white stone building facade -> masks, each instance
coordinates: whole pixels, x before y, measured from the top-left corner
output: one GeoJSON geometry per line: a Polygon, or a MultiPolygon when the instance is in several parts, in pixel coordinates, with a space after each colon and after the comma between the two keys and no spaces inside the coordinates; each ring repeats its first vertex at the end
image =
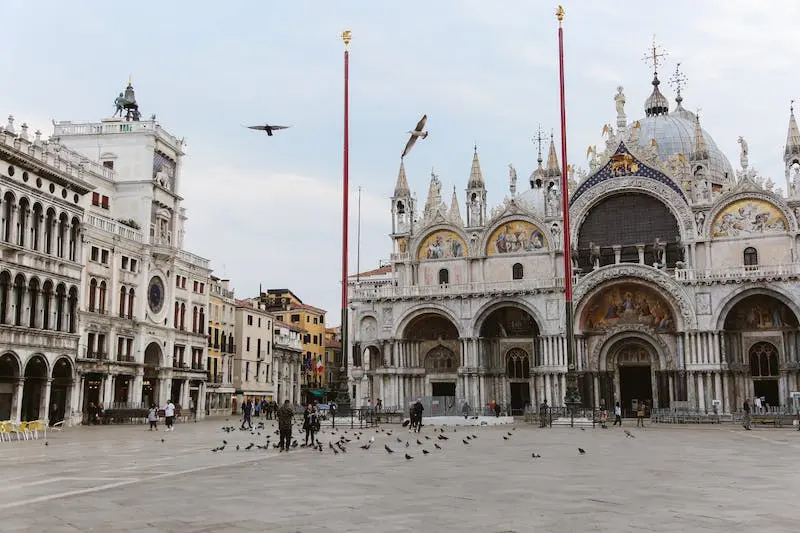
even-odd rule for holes
{"type": "MultiPolygon", "coordinates": [[[[702,410],[737,411],[746,399],[762,397],[772,406],[788,406],[790,392],[800,390],[800,303],[798,231],[800,212],[800,136],[792,109],[785,148],[785,193],[749,166],[747,141],[740,137],[740,169],[736,171],[700,124],[700,117],[683,108],[680,89],[672,106],[653,81],[653,92],[646,102],[644,118],[628,121],[622,87],[614,97],[617,124],[604,127],[605,146],[589,148],[589,172],[570,170],[570,230],[573,246],[576,359],[582,403],[589,408],[620,402],[627,413],[642,400],[650,407],[689,406],[702,410]]],[[[418,209],[401,165],[391,205],[392,233],[391,274],[350,280],[351,301],[348,367],[349,391],[358,405],[381,397],[384,405],[404,407],[417,396],[445,396],[481,407],[494,400],[518,410],[546,399],[552,405],[563,406],[567,384],[560,167],[552,141],[545,166],[541,157],[527,184],[517,184],[516,169],[509,167],[509,192],[501,204],[490,210],[476,150],[466,188],[465,218],[461,214],[455,189],[450,207],[442,203],[441,182],[433,175],[425,207],[418,209]]]]}
{"type": "Polygon", "coordinates": [[[88,204],[87,195],[94,187],[87,181],[93,169],[89,167],[80,168],[74,154],[56,145],[42,141],[40,132],[30,135],[26,124],[16,127],[12,116],[0,132],[0,420],[48,420],[55,422],[69,419],[75,408],[75,362],[79,349],[78,309],[81,288],[83,245],[82,221],[88,204]]]}
{"type": "MultiPolygon", "coordinates": [[[[81,262],[83,269],[79,305],[79,342],[73,412],[76,419],[87,413],[89,405],[102,403],[105,408],[163,405],[170,399],[186,412],[192,411],[203,417],[205,398],[209,261],[183,250],[183,238],[187,218],[180,194],[183,141],[166,131],[155,119],[142,121],[123,118],[111,118],[95,122],[56,121],[50,143],[80,155],[78,163],[98,170],[85,175],[93,189],[86,207],[81,262]]],[[[130,84],[125,94],[135,101],[130,84]]]]}
{"type": "Polygon", "coordinates": [[[241,402],[250,399],[257,401],[265,400],[274,401],[273,377],[272,373],[273,361],[273,330],[274,316],[259,306],[258,299],[237,300],[235,311],[235,327],[236,351],[233,364],[233,376],[232,381],[237,399],[237,406],[241,406],[241,402]]]}
{"type": "Polygon", "coordinates": [[[303,358],[302,330],[295,326],[275,320],[274,325],[274,343],[273,388],[276,400],[280,405],[287,399],[295,406],[301,403],[302,366],[303,358]]]}

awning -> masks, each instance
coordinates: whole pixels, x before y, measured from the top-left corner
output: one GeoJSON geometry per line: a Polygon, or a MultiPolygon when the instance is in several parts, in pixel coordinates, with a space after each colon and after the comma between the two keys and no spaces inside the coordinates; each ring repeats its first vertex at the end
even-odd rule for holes
{"type": "Polygon", "coordinates": [[[309,392],[312,396],[323,398],[326,396],[326,391],[324,390],[316,389],[309,390],[309,392]]]}

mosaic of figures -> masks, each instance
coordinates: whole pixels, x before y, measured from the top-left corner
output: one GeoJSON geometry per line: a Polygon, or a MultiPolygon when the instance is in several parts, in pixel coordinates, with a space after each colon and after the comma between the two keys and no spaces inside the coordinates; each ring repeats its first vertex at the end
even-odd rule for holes
{"type": "Polygon", "coordinates": [[[785,304],[767,295],[754,295],[746,298],[736,304],[727,315],[725,322],[725,330],[760,330],[784,328],[796,328],[798,324],[797,318],[785,304]]]}
{"type": "Polygon", "coordinates": [[[502,225],[493,232],[489,239],[486,251],[487,255],[514,253],[546,249],[547,245],[541,230],[532,223],[525,221],[512,221],[502,225]]]}
{"type": "Polygon", "coordinates": [[[744,235],[754,235],[762,233],[776,233],[788,231],[789,225],[783,213],[770,203],[762,200],[752,199],[744,199],[732,203],[723,209],[716,217],[712,226],[712,237],[734,237],[744,235]]]}
{"type": "Polygon", "coordinates": [[[425,238],[420,246],[418,256],[418,260],[429,260],[456,258],[465,257],[467,250],[467,246],[463,239],[456,233],[450,230],[439,230],[432,233],[425,238]]]}
{"type": "Polygon", "coordinates": [[[649,326],[662,331],[671,331],[675,329],[675,323],[670,307],[658,293],[648,287],[633,283],[623,283],[611,286],[595,295],[587,305],[582,317],[581,326],[582,330],[601,330],[618,325],[629,324],[640,324],[649,326]]]}

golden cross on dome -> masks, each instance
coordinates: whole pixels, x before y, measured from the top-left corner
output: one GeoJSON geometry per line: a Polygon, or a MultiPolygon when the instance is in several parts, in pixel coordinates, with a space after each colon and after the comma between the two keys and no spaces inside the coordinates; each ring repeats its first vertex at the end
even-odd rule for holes
{"type": "Polygon", "coordinates": [[[532,139],[532,141],[536,142],[538,145],[538,161],[541,162],[542,160],[541,154],[542,152],[542,142],[544,139],[542,135],[542,133],[541,124],[539,124],[537,132],[537,136],[532,139]]]}
{"type": "Polygon", "coordinates": [[[674,87],[678,96],[680,97],[682,89],[686,86],[687,78],[680,69],[682,63],[678,62],[676,66],[675,71],[670,78],[669,83],[672,87],[674,87]]]}
{"type": "Polygon", "coordinates": [[[645,63],[652,67],[655,75],[657,72],[659,64],[662,63],[661,59],[665,57],[669,54],[658,44],[657,45],[654,34],[652,44],[648,52],[642,58],[645,63]]]}

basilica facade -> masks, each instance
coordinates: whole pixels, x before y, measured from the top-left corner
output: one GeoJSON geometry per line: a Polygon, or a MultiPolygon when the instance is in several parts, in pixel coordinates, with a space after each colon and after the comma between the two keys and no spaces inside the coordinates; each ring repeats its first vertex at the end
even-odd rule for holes
{"type": "Polygon", "coordinates": [[[443,202],[440,178],[432,174],[426,204],[418,209],[401,164],[391,205],[392,235],[391,266],[351,278],[349,390],[358,405],[381,397],[384,406],[405,407],[419,396],[442,396],[481,407],[494,400],[517,410],[546,399],[552,406],[564,405],[567,372],[562,231],[570,231],[573,250],[576,364],[582,401],[586,407],[612,406],[618,400],[627,412],[641,401],[654,408],[681,407],[734,412],[748,399],[763,397],[770,406],[788,406],[791,392],[800,390],[800,301],[798,237],[800,210],[800,136],[792,109],[785,148],[785,190],[749,166],[747,141],[740,137],[740,160],[736,171],[701,125],[701,117],[683,108],[680,87],[673,104],[662,94],[657,75],[640,119],[628,120],[622,86],[614,97],[616,122],[603,127],[604,146],[588,148],[589,171],[569,168],[570,228],[564,228],[561,206],[561,171],[553,141],[526,184],[518,184],[516,170],[509,166],[509,191],[502,203],[490,209],[486,202],[486,188],[476,149],[467,183],[463,217],[455,189],[449,206],[443,202]]]}

